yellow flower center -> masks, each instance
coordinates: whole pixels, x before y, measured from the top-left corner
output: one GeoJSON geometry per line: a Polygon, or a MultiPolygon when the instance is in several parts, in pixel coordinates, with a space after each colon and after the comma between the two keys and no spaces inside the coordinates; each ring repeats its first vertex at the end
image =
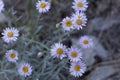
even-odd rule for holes
{"type": "Polygon", "coordinates": [[[72,22],[68,20],[67,20],[65,24],[66,24],[67,27],[70,27],[72,24],[72,22]]]}
{"type": "Polygon", "coordinates": [[[57,54],[62,54],[63,53],[63,49],[61,48],[59,48],[56,50],[57,54]]]}
{"type": "Polygon", "coordinates": [[[22,69],[24,73],[28,72],[28,67],[26,66],[25,65],[22,69]]]}
{"type": "Polygon", "coordinates": [[[80,66],[79,65],[75,65],[74,68],[75,71],[79,71],[80,70],[80,66]]]}
{"type": "Polygon", "coordinates": [[[77,57],[77,52],[73,51],[71,54],[71,55],[73,58],[77,57]]]}
{"type": "Polygon", "coordinates": [[[9,37],[13,37],[13,32],[8,32],[7,35],[9,37]]]}
{"type": "Polygon", "coordinates": [[[47,5],[43,2],[41,3],[40,4],[40,8],[45,8],[46,6],[47,5]]]}
{"type": "Polygon", "coordinates": [[[79,15],[78,18],[81,18],[79,15]]]}
{"type": "Polygon", "coordinates": [[[16,54],[15,53],[11,53],[10,56],[10,58],[15,58],[16,56],[16,54]]]}
{"type": "Polygon", "coordinates": [[[90,42],[88,40],[84,40],[83,42],[84,44],[88,44],[90,42]]]}
{"type": "Polygon", "coordinates": [[[83,3],[82,2],[78,2],[77,5],[79,7],[83,7],[83,3]]]}
{"type": "Polygon", "coordinates": [[[81,19],[77,19],[76,22],[76,24],[81,25],[82,24],[82,20],[81,19]]]}

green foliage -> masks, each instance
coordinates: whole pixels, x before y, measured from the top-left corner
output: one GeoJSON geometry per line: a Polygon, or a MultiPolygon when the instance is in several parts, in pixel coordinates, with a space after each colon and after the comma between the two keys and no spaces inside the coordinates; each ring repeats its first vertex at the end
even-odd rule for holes
{"type": "MultiPolygon", "coordinates": [[[[20,32],[20,36],[19,36],[17,41],[13,44],[8,44],[4,43],[2,39],[0,39],[0,45],[1,43],[0,52],[0,80],[42,80],[66,80],[66,79],[70,80],[72,78],[70,77],[68,67],[69,69],[68,59],[63,59],[61,62],[60,60],[51,58],[50,53],[50,46],[56,42],[62,42],[67,41],[67,40],[70,36],[71,31],[66,33],[59,27],[54,26],[62,19],[58,20],[58,19],[63,17],[60,16],[61,8],[65,8],[66,7],[62,7],[63,4],[58,5],[58,7],[56,8],[52,7],[52,8],[49,13],[41,14],[39,14],[35,7],[36,3],[36,0],[33,1],[27,0],[24,3],[24,5],[20,5],[24,7],[24,9],[22,12],[15,6],[14,5],[6,8],[3,13],[8,19],[8,21],[4,23],[1,23],[1,31],[0,29],[1,33],[3,29],[10,26],[18,28],[20,32]],[[24,61],[30,63],[33,68],[33,71],[31,76],[25,78],[19,75],[18,71],[17,70],[20,62],[21,62],[24,61]],[[18,63],[12,63],[6,60],[5,55],[6,51],[10,49],[14,49],[18,51],[19,53],[19,60],[16,62],[18,63]],[[39,57],[38,54],[40,51],[42,54],[43,55],[39,57]],[[60,5],[61,7],[60,9],[58,8],[60,5]],[[55,8],[55,12],[54,10],[55,8]]],[[[57,1],[53,0],[52,3],[54,3],[57,1]]]]}

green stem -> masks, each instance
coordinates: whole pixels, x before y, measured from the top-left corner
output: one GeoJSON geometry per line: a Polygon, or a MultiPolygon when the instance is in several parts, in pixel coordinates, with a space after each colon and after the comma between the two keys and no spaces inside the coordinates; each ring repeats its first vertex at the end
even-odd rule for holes
{"type": "Polygon", "coordinates": [[[34,43],[38,44],[42,47],[48,50],[49,52],[50,49],[45,45],[37,41],[30,39],[32,40],[28,39],[25,39],[28,41],[30,41],[34,43]]]}
{"type": "Polygon", "coordinates": [[[50,51],[50,49],[45,45],[44,44],[37,41],[31,39],[25,38],[26,41],[31,41],[33,43],[38,44],[42,47],[46,49],[48,50],[46,51],[50,51]]]}

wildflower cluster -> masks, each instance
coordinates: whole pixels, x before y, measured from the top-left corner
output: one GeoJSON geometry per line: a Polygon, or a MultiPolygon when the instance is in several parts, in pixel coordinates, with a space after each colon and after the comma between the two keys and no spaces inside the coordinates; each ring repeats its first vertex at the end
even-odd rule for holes
{"type": "MultiPolygon", "coordinates": [[[[30,76],[31,75],[33,70],[32,71],[32,66],[28,63],[24,61],[23,61],[19,63],[19,61],[19,56],[20,58],[19,53],[18,51],[14,49],[11,49],[7,51],[6,52],[5,56],[8,61],[13,63],[17,63],[15,64],[20,63],[19,64],[18,67],[18,71],[20,75],[26,77],[26,76],[30,76]]],[[[19,30],[17,28],[13,27],[8,27],[3,30],[2,35],[3,35],[2,38],[4,41],[6,43],[12,45],[10,44],[15,44],[15,43],[17,40],[19,36],[19,30]]],[[[36,9],[40,12],[38,13],[43,13],[47,12],[50,8],[50,3],[44,0],[40,0],[42,1],[38,1],[36,4],[36,9]]],[[[2,0],[0,0],[0,11],[1,13],[4,9],[4,4],[2,0]]]]}
{"type": "Polygon", "coordinates": [[[75,13],[74,13],[69,17],[64,18],[61,23],[64,30],[66,31],[75,30],[79,30],[83,28],[85,25],[86,27],[87,20],[86,16],[84,12],[85,10],[86,12],[87,6],[88,8],[86,0],[74,0],[72,8],[74,9],[75,13]]]}
{"type": "Polygon", "coordinates": [[[56,43],[52,46],[51,47],[51,56],[54,58],[58,58],[62,59],[66,57],[70,60],[71,64],[70,71],[71,74],[76,77],[81,76],[82,76],[82,75],[86,70],[86,66],[82,61],[82,53],[81,49],[79,49],[75,47],[72,46],[71,48],[67,48],[66,46],[59,42],[60,43],[56,43]]]}
{"type": "MultiPolygon", "coordinates": [[[[76,77],[82,76],[85,72],[86,70],[86,66],[84,62],[82,60],[82,48],[84,48],[86,49],[93,46],[93,42],[91,38],[88,36],[82,36],[79,40],[79,44],[81,47],[80,49],[75,46],[72,46],[69,48],[65,45],[60,42],[56,43],[55,44],[51,46],[50,52],[52,57],[61,59],[61,60],[65,58],[69,59],[70,63],[70,67],[69,68],[70,74],[76,77]]],[[[74,0],[72,8],[73,8],[75,12],[69,17],[64,18],[61,22],[61,25],[64,30],[64,31],[79,30],[86,26],[87,20],[85,13],[85,10],[86,12],[88,6],[86,5],[88,4],[86,0],[74,0]]],[[[33,70],[31,65],[25,61],[19,62],[20,53],[16,50],[15,49],[11,49],[6,51],[5,57],[8,61],[20,65],[17,65],[18,69],[18,73],[22,76],[27,77],[25,76],[30,76],[32,74],[33,70]]],[[[11,45],[11,44],[15,44],[20,34],[18,29],[14,27],[9,27],[5,28],[1,34],[2,34],[2,38],[4,42],[11,45]]],[[[38,0],[40,1],[36,2],[36,9],[37,9],[39,13],[45,13],[49,11],[51,7],[51,3],[45,0],[38,0]]],[[[0,6],[1,4],[0,11],[1,12],[2,12],[4,8],[4,3],[0,0],[0,6]]],[[[41,56],[41,54],[37,55],[40,56],[41,56]]],[[[12,48],[11,46],[10,48],[12,48]]]]}
{"type": "MultiPolygon", "coordinates": [[[[16,42],[19,35],[19,30],[16,28],[12,27],[8,27],[4,29],[2,33],[3,37],[2,35],[2,40],[3,38],[4,42],[7,42],[5,43],[12,45],[10,44],[14,44],[14,42],[16,42]]],[[[31,75],[32,71],[32,66],[29,64],[25,62],[21,62],[19,66],[18,64],[18,70],[19,74],[26,77],[27,76],[31,75]]],[[[16,50],[12,49],[11,49],[7,51],[5,55],[6,59],[10,62],[14,63],[18,63],[17,62],[19,58],[19,54],[16,50]]],[[[4,4],[2,0],[0,0],[0,6],[1,4],[0,11],[1,12],[3,10],[4,6],[4,4]]]]}
{"type": "MultiPolygon", "coordinates": [[[[91,47],[92,47],[93,43],[91,38],[88,36],[82,36],[79,40],[79,44],[81,47],[81,49],[76,48],[78,47],[72,46],[69,48],[66,47],[66,46],[59,42],[60,43],[55,43],[55,44],[51,46],[51,55],[53,58],[57,58],[64,59],[62,58],[67,57],[70,61],[71,65],[70,66],[70,74],[76,77],[82,76],[83,72],[84,74],[86,70],[86,66],[82,60],[82,48],[86,48],[84,49],[91,47]]],[[[86,16],[84,12],[85,12],[88,6],[86,5],[88,4],[86,0],[74,0],[72,8],[74,9],[75,13],[73,13],[71,17],[67,17],[63,19],[61,23],[63,25],[61,25],[65,31],[78,30],[82,29],[85,25],[86,27],[87,20],[86,16]]]]}
{"type": "MultiPolygon", "coordinates": [[[[18,29],[17,29],[13,27],[9,27],[9,28],[4,29],[2,35],[4,36],[2,37],[4,41],[5,42],[9,44],[14,44],[15,40],[16,42],[19,35],[19,33],[18,29]]],[[[27,76],[31,75],[32,71],[32,67],[30,66],[31,65],[25,62],[23,62],[19,64],[21,65],[19,67],[18,65],[18,70],[19,74],[26,77],[27,76]]],[[[15,63],[16,63],[19,58],[19,56],[18,58],[19,54],[16,50],[12,49],[11,49],[7,51],[5,57],[6,57],[8,61],[15,63]]]]}

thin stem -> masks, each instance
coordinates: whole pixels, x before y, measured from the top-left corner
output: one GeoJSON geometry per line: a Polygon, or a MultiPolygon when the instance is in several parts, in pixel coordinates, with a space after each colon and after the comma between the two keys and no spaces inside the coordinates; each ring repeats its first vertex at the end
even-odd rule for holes
{"type": "Polygon", "coordinates": [[[48,50],[46,51],[50,51],[50,50],[47,46],[42,43],[31,39],[25,38],[26,41],[30,41],[34,43],[38,44],[42,47],[46,49],[48,50]]]}

